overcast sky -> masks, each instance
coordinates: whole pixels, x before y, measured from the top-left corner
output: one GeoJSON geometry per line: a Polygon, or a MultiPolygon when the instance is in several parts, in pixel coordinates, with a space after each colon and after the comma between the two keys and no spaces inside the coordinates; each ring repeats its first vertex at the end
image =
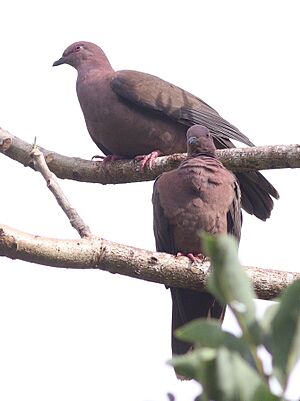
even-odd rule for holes
{"type": "MultiPolygon", "coordinates": [[[[68,45],[81,39],[95,42],[103,48],[115,69],[132,69],[151,73],[176,84],[202,98],[258,145],[299,143],[299,49],[300,27],[297,1],[132,1],[25,1],[10,1],[1,6],[0,126],[31,143],[36,135],[39,146],[67,155],[90,159],[98,150],[88,135],[75,92],[76,71],[68,66],[50,67],[68,45]]],[[[171,357],[170,342],[171,303],[169,293],[163,286],[97,271],[75,271],[43,267],[2,258],[0,262],[0,399],[4,401],[28,400],[33,401],[77,401],[81,400],[166,401],[166,392],[174,392],[177,401],[189,401],[198,393],[198,386],[192,382],[178,382],[166,361],[171,357]]],[[[95,234],[114,241],[153,250],[151,191],[153,183],[145,183],[110,186],[61,181],[62,189],[95,234]]],[[[296,271],[299,267],[299,171],[283,170],[265,173],[280,193],[271,218],[265,223],[245,214],[240,251],[242,264],[296,271]]],[[[1,184],[0,222],[33,234],[63,238],[77,238],[77,233],[72,229],[39,175],[0,154],[1,184]]],[[[300,384],[295,376],[289,395],[299,398],[300,384]]],[[[227,314],[224,325],[228,329],[235,331],[234,322],[227,314]]],[[[261,313],[268,302],[256,302],[261,313]]]]}

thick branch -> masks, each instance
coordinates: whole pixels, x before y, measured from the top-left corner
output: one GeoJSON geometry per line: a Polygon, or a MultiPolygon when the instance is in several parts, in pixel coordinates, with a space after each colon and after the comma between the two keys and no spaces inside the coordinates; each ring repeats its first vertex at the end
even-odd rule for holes
{"type": "MultiPolygon", "coordinates": [[[[146,169],[143,173],[139,168],[139,164],[133,161],[119,161],[104,164],[101,162],[91,161],[63,156],[40,147],[41,150],[51,171],[58,177],[64,179],[70,179],[79,181],[90,182],[105,184],[111,184],[146,181],[154,179],[163,172],[176,168],[186,155],[178,154],[160,157],[155,161],[152,170],[146,169]]],[[[264,146],[252,148],[245,148],[222,150],[218,150],[218,155],[225,166],[234,171],[243,171],[286,168],[300,168],[300,145],[295,145],[286,145],[264,146]]],[[[31,162],[30,153],[32,149],[32,145],[10,134],[6,131],[0,129],[0,151],[9,157],[27,166],[34,168],[31,162]]]]}
{"type": "Polygon", "coordinates": [[[89,228],[80,217],[75,208],[73,208],[67,198],[64,194],[59,185],[56,177],[49,169],[47,165],[43,154],[36,145],[34,146],[30,154],[33,160],[34,164],[34,168],[40,172],[44,178],[50,191],[52,192],[57,201],[59,205],[67,216],[73,228],[79,233],[80,237],[89,237],[92,235],[89,228]]]}
{"type": "MultiPolygon", "coordinates": [[[[32,235],[15,230],[4,225],[0,225],[0,256],[5,256],[13,259],[17,259],[49,266],[80,269],[98,269],[131,277],[164,284],[168,286],[174,286],[198,290],[203,290],[208,276],[209,262],[205,261],[195,266],[185,257],[177,258],[169,254],[153,252],[119,244],[97,237],[74,240],[59,240],[32,235]]],[[[262,299],[271,299],[278,296],[282,290],[295,280],[300,278],[300,274],[298,273],[250,267],[245,268],[251,279],[258,297],[262,299]]]]}

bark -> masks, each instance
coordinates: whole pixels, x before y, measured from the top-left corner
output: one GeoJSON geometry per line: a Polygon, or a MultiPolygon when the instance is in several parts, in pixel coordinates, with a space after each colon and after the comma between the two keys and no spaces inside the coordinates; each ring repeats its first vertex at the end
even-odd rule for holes
{"type": "MultiPolygon", "coordinates": [[[[168,254],[149,251],[119,244],[97,237],[93,237],[75,240],[66,240],[47,238],[29,234],[15,230],[7,226],[0,224],[0,256],[61,268],[88,269],[98,269],[131,277],[172,286],[180,287],[203,291],[208,277],[210,264],[208,259],[194,266],[187,257],[176,257],[168,254]]],[[[244,267],[252,281],[257,296],[262,299],[271,299],[278,296],[280,292],[295,280],[300,278],[299,273],[252,267],[244,267]]]]}
{"type": "MultiPolygon", "coordinates": [[[[185,158],[185,154],[178,154],[160,157],[155,160],[151,170],[140,171],[139,163],[132,161],[117,161],[105,164],[99,161],[91,161],[85,160],[75,157],[67,157],[40,147],[39,148],[44,155],[49,168],[58,177],[64,179],[105,184],[113,184],[146,181],[155,179],[162,172],[171,170],[177,167],[181,161],[185,158]]],[[[284,145],[264,146],[249,148],[237,148],[217,151],[219,158],[226,167],[235,172],[242,171],[289,168],[300,168],[300,145],[296,144],[294,145],[284,145]]],[[[32,145],[10,134],[6,131],[0,129],[0,152],[21,163],[25,166],[29,166],[34,168],[30,155],[32,149],[32,145]]]]}

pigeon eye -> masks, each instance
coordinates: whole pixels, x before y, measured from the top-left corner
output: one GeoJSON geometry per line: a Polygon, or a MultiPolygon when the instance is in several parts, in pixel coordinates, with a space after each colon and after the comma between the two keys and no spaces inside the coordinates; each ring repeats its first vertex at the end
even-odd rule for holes
{"type": "Polygon", "coordinates": [[[82,46],[79,45],[75,47],[75,51],[77,52],[81,50],[82,46]]]}

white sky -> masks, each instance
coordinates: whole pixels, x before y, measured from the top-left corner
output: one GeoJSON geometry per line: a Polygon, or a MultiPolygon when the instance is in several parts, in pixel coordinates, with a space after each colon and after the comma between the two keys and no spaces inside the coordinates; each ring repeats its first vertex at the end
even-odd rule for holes
{"type": "MultiPolygon", "coordinates": [[[[256,145],[299,143],[299,47],[300,27],[297,1],[150,1],[102,1],[64,2],[55,0],[42,2],[9,0],[1,8],[0,126],[31,143],[36,135],[39,145],[66,155],[88,158],[99,152],[88,135],[75,92],[76,71],[67,66],[52,68],[52,64],[69,44],[78,40],[93,41],[103,48],[115,69],[133,69],[151,73],[176,84],[202,98],[243,131],[256,145]]],[[[0,263],[0,399],[7,401],[23,400],[38,401],[116,400],[131,401],[166,401],[166,391],[174,392],[177,401],[189,401],[197,394],[198,386],[191,382],[177,382],[172,369],[164,364],[170,357],[170,330],[171,308],[170,296],[163,286],[96,271],[75,271],[43,267],[1,258],[0,263]]],[[[154,249],[151,201],[152,183],[107,186],[61,181],[63,190],[94,233],[108,239],[148,249],[154,249]]],[[[265,173],[281,194],[270,220],[264,223],[245,215],[240,252],[243,264],[297,271],[299,246],[299,171],[283,170],[265,173]]],[[[39,175],[0,154],[1,188],[0,222],[34,234],[64,238],[77,238],[76,232],[72,229],[39,175]]],[[[295,375],[290,391],[291,397],[300,397],[300,384],[295,375]]],[[[226,316],[225,327],[234,331],[232,319],[226,316]]],[[[258,307],[261,312],[268,303],[258,302],[258,307]]]]}

